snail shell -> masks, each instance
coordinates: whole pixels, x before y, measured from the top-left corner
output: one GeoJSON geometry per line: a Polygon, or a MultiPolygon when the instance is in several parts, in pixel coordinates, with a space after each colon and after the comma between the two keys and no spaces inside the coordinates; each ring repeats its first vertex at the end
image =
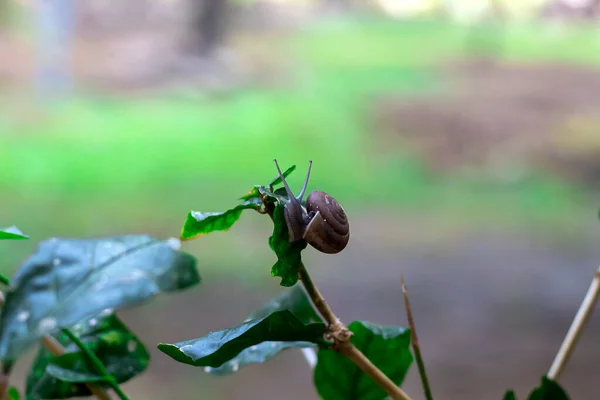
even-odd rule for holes
{"type": "Polygon", "coordinates": [[[312,161],[310,161],[306,178],[299,196],[295,197],[291,191],[275,159],[274,160],[289,198],[284,207],[284,213],[289,235],[289,241],[292,242],[303,239],[314,248],[326,254],[335,254],[340,252],[346,247],[349,240],[349,224],[347,216],[342,206],[331,196],[325,192],[318,190],[311,192],[306,201],[306,209],[302,206],[301,201],[307,187],[311,169],[312,161]]]}
{"type": "Polygon", "coordinates": [[[345,248],[349,240],[349,224],[346,213],[341,205],[335,199],[325,192],[318,190],[314,190],[308,197],[306,203],[306,207],[309,217],[309,222],[304,232],[303,238],[316,249],[324,253],[333,254],[340,252],[345,248]]]}

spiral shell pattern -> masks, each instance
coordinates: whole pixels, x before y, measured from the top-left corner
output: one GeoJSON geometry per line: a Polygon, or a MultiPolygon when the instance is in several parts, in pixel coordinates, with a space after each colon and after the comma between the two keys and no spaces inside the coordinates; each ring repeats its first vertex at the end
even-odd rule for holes
{"type": "Polygon", "coordinates": [[[304,235],[306,241],[312,246],[318,250],[328,254],[333,254],[338,253],[345,248],[349,240],[349,224],[347,216],[342,206],[332,196],[322,191],[316,190],[311,192],[306,201],[306,208],[310,215],[315,214],[308,226],[304,235]]]}

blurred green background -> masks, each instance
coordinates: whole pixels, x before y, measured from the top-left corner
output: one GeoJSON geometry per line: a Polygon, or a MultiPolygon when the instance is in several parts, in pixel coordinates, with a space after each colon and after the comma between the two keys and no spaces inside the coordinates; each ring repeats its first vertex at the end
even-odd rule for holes
{"type": "MultiPolygon", "coordinates": [[[[274,157],[284,168],[295,163],[299,168],[288,180],[299,189],[309,160],[314,162],[309,189],[326,190],[342,203],[350,216],[352,236],[347,250],[333,257],[309,250],[305,258],[330,301],[347,322],[361,318],[380,323],[405,324],[399,282],[401,272],[406,276],[434,392],[446,399],[495,399],[509,387],[524,395],[549,366],[600,257],[596,242],[597,183],[600,177],[600,72],[600,31],[595,20],[490,18],[462,25],[446,15],[392,18],[363,5],[324,11],[317,3],[232,4],[226,32],[216,43],[235,56],[219,58],[219,52],[173,53],[177,45],[162,47],[152,38],[171,35],[178,2],[125,30],[135,11],[117,29],[108,23],[119,6],[110,0],[105,6],[75,15],[77,37],[73,43],[75,90],[63,98],[53,92],[40,100],[35,84],[36,50],[29,5],[12,4],[13,18],[0,37],[0,225],[18,225],[32,240],[0,245],[1,273],[12,274],[39,241],[53,236],[86,237],[143,232],[164,238],[178,235],[188,210],[217,211],[226,209],[255,184],[265,183],[275,176],[274,157]],[[186,69],[155,72],[140,83],[132,78],[167,58],[193,58],[193,74],[186,69]],[[85,23],[91,14],[108,25],[85,23]],[[131,56],[138,48],[148,49],[138,57],[131,56]]],[[[274,257],[266,244],[271,228],[267,219],[249,211],[233,229],[186,243],[184,249],[198,256],[203,285],[185,294],[161,298],[142,308],[122,313],[152,349],[160,341],[184,340],[238,323],[251,311],[282,289],[269,273],[274,257]]],[[[199,369],[181,366],[154,350],[150,371],[123,387],[134,399],[197,398],[242,399],[315,399],[309,369],[300,352],[288,351],[268,365],[248,367],[232,378],[213,378],[199,369]]],[[[564,378],[564,385],[577,400],[600,392],[590,367],[600,362],[600,352],[584,340],[564,378]]],[[[418,373],[411,371],[405,389],[419,400],[418,373]]],[[[22,380],[28,361],[21,362],[15,381],[22,380]]]]}

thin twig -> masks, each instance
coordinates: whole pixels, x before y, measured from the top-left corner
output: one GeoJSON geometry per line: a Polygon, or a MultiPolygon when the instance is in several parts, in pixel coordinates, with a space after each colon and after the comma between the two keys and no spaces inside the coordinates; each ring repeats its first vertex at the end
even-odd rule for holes
{"type": "MultiPolygon", "coordinates": [[[[299,279],[315,307],[328,324],[328,338],[334,341],[332,348],[339,353],[344,355],[375,381],[382,389],[384,389],[393,400],[412,400],[409,396],[380,370],[359,350],[350,342],[352,334],[348,329],[333,312],[324,298],[314,283],[303,263],[301,262],[299,268],[299,279]]],[[[273,216],[275,208],[273,203],[267,201],[267,197],[261,194],[261,199],[265,207],[265,211],[273,221],[273,216]]]]}
{"type": "Polygon", "coordinates": [[[433,400],[428,378],[421,352],[416,331],[416,325],[415,325],[409,300],[408,294],[403,274],[401,277],[401,283],[407,317],[411,334],[411,341],[414,353],[425,396],[427,400],[433,400]]]}
{"type": "Polygon", "coordinates": [[[95,369],[104,377],[106,378],[111,387],[119,397],[123,400],[129,400],[128,396],[124,393],[115,379],[108,371],[100,359],[83,343],[81,341],[78,336],[68,329],[62,329],[62,331],[70,340],[74,342],[79,349],[88,357],[89,361],[93,364],[95,369]]]}
{"type": "MultiPolygon", "coordinates": [[[[66,353],[65,349],[60,342],[51,336],[44,336],[40,341],[41,345],[48,349],[53,356],[57,357],[66,353]]],[[[84,383],[90,391],[95,396],[100,400],[111,400],[111,399],[107,392],[102,388],[92,383],[84,383]]],[[[5,386],[0,386],[0,390],[5,390],[0,392],[0,399],[4,397],[8,388],[8,375],[4,373],[6,381],[5,386]]],[[[4,306],[5,300],[3,292],[0,291],[0,307],[4,306]]]]}
{"type": "Polygon", "coordinates": [[[395,400],[410,400],[409,396],[379,369],[358,349],[350,342],[352,334],[333,312],[317,288],[302,262],[299,269],[299,278],[311,300],[328,325],[328,337],[334,341],[332,349],[345,356],[370,377],[395,400]]]}
{"type": "Polygon", "coordinates": [[[579,338],[582,333],[587,322],[592,314],[600,293],[600,267],[596,270],[595,275],[585,296],[563,341],[559,350],[548,372],[547,377],[552,380],[557,381],[564,369],[567,362],[570,357],[579,338]]]}

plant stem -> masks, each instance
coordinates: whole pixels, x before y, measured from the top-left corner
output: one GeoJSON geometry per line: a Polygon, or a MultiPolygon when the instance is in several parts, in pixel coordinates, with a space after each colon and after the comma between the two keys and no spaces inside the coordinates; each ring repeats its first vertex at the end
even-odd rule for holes
{"type": "Polygon", "coordinates": [[[410,400],[409,396],[380,370],[358,349],[350,342],[352,334],[333,312],[317,288],[304,265],[300,262],[299,273],[299,278],[316,308],[328,324],[329,336],[334,342],[332,349],[345,356],[370,377],[395,400],[410,400]]]}
{"type": "Polygon", "coordinates": [[[299,279],[302,283],[309,297],[312,301],[318,311],[331,328],[340,326],[342,324],[338,317],[334,314],[332,310],[314,283],[305,266],[301,263],[299,270],[299,279]]]}
{"type": "Polygon", "coordinates": [[[72,341],[76,344],[79,349],[88,357],[89,361],[93,364],[95,368],[102,376],[106,377],[111,387],[122,400],[129,400],[128,396],[123,392],[119,385],[111,374],[107,370],[101,361],[74,333],[67,329],[62,329],[63,333],[72,341]]]}
{"type": "MultiPolygon", "coordinates": [[[[40,341],[41,345],[48,349],[52,354],[57,357],[66,353],[65,349],[58,340],[51,336],[44,336],[40,341]]],[[[109,396],[104,389],[92,383],[84,383],[92,393],[95,396],[100,400],[111,400],[109,396]]],[[[6,379],[6,382],[5,386],[0,386],[0,400],[6,395],[6,391],[8,388],[8,374],[4,374],[6,379]]],[[[4,306],[5,300],[3,292],[0,291],[0,307],[4,306]]],[[[9,284],[8,279],[6,284],[9,284]]]]}
{"type": "Polygon", "coordinates": [[[409,326],[411,333],[411,339],[413,350],[415,354],[415,357],[425,396],[427,400],[433,400],[433,398],[427,374],[422,357],[420,348],[416,331],[416,326],[413,318],[412,311],[410,306],[408,294],[403,274],[401,276],[401,284],[409,326]]]}
{"type": "Polygon", "coordinates": [[[600,267],[596,270],[595,275],[585,296],[563,341],[559,350],[548,372],[547,377],[552,380],[557,381],[564,369],[567,362],[571,355],[578,340],[584,329],[585,325],[592,314],[600,293],[600,267]]]}
{"type": "MultiPolygon", "coordinates": [[[[364,372],[369,376],[383,389],[384,389],[393,400],[412,400],[409,396],[380,370],[359,350],[350,342],[352,334],[349,330],[334,313],[314,283],[303,263],[301,261],[298,274],[299,279],[315,307],[328,324],[328,335],[334,342],[333,349],[348,358],[364,372]]],[[[265,207],[265,212],[274,220],[273,214],[275,208],[273,204],[267,201],[265,196],[261,194],[261,199],[265,207]]]]}

